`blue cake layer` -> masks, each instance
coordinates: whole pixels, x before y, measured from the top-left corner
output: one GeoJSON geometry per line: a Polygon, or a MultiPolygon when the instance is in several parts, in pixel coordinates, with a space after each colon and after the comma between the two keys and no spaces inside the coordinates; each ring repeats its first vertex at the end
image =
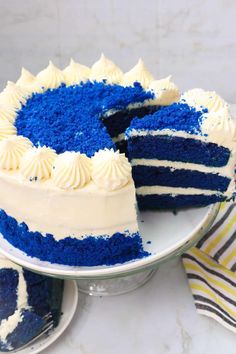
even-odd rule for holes
{"type": "Polygon", "coordinates": [[[219,202],[226,200],[226,197],[219,195],[181,195],[173,196],[170,194],[156,195],[148,195],[144,196],[140,195],[137,196],[138,205],[140,210],[161,209],[176,209],[192,207],[200,207],[219,202]]]}
{"type": "Polygon", "coordinates": [[[142,241],[139,233],[127,235],[120,233],[116,233],[110,237],[105,236],[101,237],[97,237],[89,236],[81,240],[70,237],[57,241],[49,233],[45,236],[38,232],[31,232],[25,223],[18,224],[16,220],[1,210],[0,213],[0,231],[4,237],[14,246],[25,252],[28,255],[46,261],[53,263],[77,266],[113,265],[119,263],[123,263],[131,260],[145,257],[150,254],[143,250],[142,241]]]}
{"type": "Polygon", "coordinates": [[[150,135],[144,136],[137,136],[129,138],[128,147],[128,153],[131,160],[136,158],[154,159],[185,162],[200,164],[215,167],[221,167],[227,165],[230,155],[230,150],[226,148],[213,143],[207,143],[199,140],[187,138],[169,136],[167,135],[154,136],[150,135]]]}
{"type": "Polygon", "coordinates": [[[158,130],[169,129],[175,131],[182,131],[186,132],[190,134],[197,134],[201,135],[201,126],[203,119],[203,113],[209,112],[206,108],[201,111],[197,111],[195,108],[191,107],[184,103],[173,103],[172,105],[166,106],[161,107],[155,114],[148,115],[143,119],[134,119],[129,129],[144,130],[158,130]]]}
{"type": "MultiPolygon", "coordinates": [[[[14,331],[7,336],[6,343],[0,342],[0,350],[7,351],[11,348],[15,349],[28,343],[33,338],[40,333],[46,323],[44,317],[51,314],[51,318],[55,327],[58,323],[61,315],[61,305],[63,293],[63,280],[55,279],[33,273],[27,270],[23,269],[23,273],[26,283],[29,309],[22,309],[21,314],[22,321],[17,326],[14,331]]],[[[17,307],[17,296],[19,276],[17,270],[1,268],[0,271],[0,322],[6,319],[16,311],[17,307]]]]}
{"type": "Polygon", "coordinates": [[[105,116],[103,119],[103,123],[106,127],[109,133],[112,138],[116,137],[120,134],[125,132],[125,130],[129,127],[132,120],[136,117],[141,118],[145,116],[146,115],[151,114],[155,112],[159,109],[159,106],[158,106],[152,105],[154,106],[146,106],[137,108],[127,109],[116,112],[112,114],[107,117],[105,116]]]}
{"type": "Polygon", "coordinates": [[[36,146],[41,146],[45,145],[55,149],[57,153],[61,153],[65,151],[79,151],[91,156],[100,149],[115,147],[101,119],[102,115],[110,109],[124,110],[129,104],[138,102],[141,103],[145,100],[153,97],[152,93],[144,91],[140,84],[136,83],[133,87],[124,87],[117,85],[109,85],[102,83],[94,83],[88,82],[84,84],[67,87],[63,85],[56,89],[48,90],[43,93],[34,94],[18,112],[16,126],[18,134],[28,137],[36,146]]]}
{"type": "Polygon", "coordinates": [[[17,271],[12,269],[0,269],[0,322],[4,319],[5,319],[12,315],[15,311],[17,303],[17,295],[16,291],[17,291],[19,277],[17,271]]]}
{"type": "Polygon", "coordinates": [[[23,320],[21,321],[13,332],[7,336],[7,344],[0,341],[0,350],[3,351],[8,351],[12,348],[17,349],[26,344],[39,333],[46,323],[46,322],[42,317],[35,313],[29,310],[25,310],[23,311],[22,312],[22,316],[23,320]]]}
{"type": "Polygon", "coordinates": [[[226,191],[231,180],[226,177],[211,173],[206,173],[192,170],[178,169],[173,170],[172,168],[168,167],[164,167],[144,166],[141,165],[137,166],[133,166],[132,172],[136,187],[145,186],[153,186],[157,185],[162,186],[178,187],[189,188],[189,187],[203,189],[214,190],[222,192],[226,191]]]}

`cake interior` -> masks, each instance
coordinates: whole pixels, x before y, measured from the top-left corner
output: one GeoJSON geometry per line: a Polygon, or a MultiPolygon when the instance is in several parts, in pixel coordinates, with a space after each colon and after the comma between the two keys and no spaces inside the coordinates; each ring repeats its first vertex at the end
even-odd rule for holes
{"type": "Polygon", "coordinates": [[[53,328],[58,325],[61,315],[61,306],[63,294],[63,280],[49,278],[31,272],[14,265],[8,265],[9,261],[1,260],[0,279],[0,350],[5,352],[20,348],[25,345],[41,332],[47,322],[45,316],[51,317],[53,328]],[[21,271],[24,280],[22,286],[20,277],[21,271]],[[20,295],[24,299],[22,303],[20,299],[20,295]]]}

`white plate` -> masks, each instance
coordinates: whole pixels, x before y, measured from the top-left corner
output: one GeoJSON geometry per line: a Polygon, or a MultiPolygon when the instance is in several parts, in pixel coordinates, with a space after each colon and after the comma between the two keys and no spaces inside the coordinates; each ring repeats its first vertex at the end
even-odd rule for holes
{"type": "Polygon", "coordinates": [[[144,248],[152,254],[150,256],[137,260],[113,266],[81,267],[64,266],[43,261],[28,256],[21,251],[15,248],[5,240],[0,233],[0,252],[14,262],[19,264],[24,267],[40,273],[71,279],[79,279],[110,278],[122,275],[126,275],[149,268],[181,253],[198,241],[205,233],[214,221],[219,209],[219,204],[215,204],[204,208],[196,208],[179,211],[176,216],[170,211],[164,211],[142,212],[139,216],[139,224],[140,230],[143,240],[144,248]],[[146,243],[151,240],[150,244],[146,243]]]}
{"type": "Polygon", "coordinates": [[[66,280],[64,286],[64,290],[62,306],[62,315],[58,326],[54,329],[48,334],[46,334],[33,343],[27,347],[21,350],[13,351],[10,353],[25,354],[36,354],[47,348],[49,346],[61,336],[70,323],[75,313],[77,307],[78,301],[78,290],[76,282],[72,281],[66,280]]]}

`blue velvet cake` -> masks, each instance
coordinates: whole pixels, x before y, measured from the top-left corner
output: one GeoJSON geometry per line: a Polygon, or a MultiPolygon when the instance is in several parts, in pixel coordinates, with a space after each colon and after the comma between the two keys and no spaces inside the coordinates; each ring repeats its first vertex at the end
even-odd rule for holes
{"type": "Polygon", "coordinates": [[[174,209],[182,207],[202,206],[229,199],[235,194],[235,178],[234,174],[235,158],[235,125],[225,102],[214,93],[208,93],[201,90],[191,90],[184,95],[179,103],[174,103],[167,107],[162,107],[156,112],[141,119],[134,119],[127,131],[128,145],[128,152],[132,165],[132,172],[135,183],[138,202],[140,209],[166,209],[174,209]]]}
{"type": "Polygon", "coordinates": [[[5,352],[20,348],[25,345],[47,328],[52,328],[58,325],[61,314],[61,305],[63,290],[63,281],[50,278],[32,273],[20,267],[5,259],[0,258],[0,346],[0,350],[5,352]]]}
{"type": "Polygon", "coordinates": [[[0,95],[0,232],[10,243],[30,256],[49,262],[77,266],[113,265],[142,258],[148,255],[143,247],[136,216],[136,193],[140,209],[184,207],[209,204],[232,197],[234,189],[233,170],[235,157],[234,148],[235,127],[224,101],[218,95],[199,90],[188,92],[180,99],[179,90],[169,77],[156,81],[141,60],[125,75],[115,64],[103,56],[90,68],[73,61],[62,71],[51,63],[35,77],[23,68],[21,78],[15,83],[9,82],[0,95]],[[229,138],[221,140],[225,131],[229,138]]]}

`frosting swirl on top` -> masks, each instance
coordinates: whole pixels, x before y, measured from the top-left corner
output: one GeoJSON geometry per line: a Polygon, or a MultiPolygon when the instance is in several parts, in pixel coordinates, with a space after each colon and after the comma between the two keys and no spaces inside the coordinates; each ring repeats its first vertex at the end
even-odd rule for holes
{"type": "Polygon", "coordinates": [[[129,71],[124,74],[123,83],[126,86],[132,86],[134,82],[139,82],[144,88],[148,88],[150,84],[150,82],[154,80],[154,78],[145,65],[142,59],[140,58],[137,64],[129,71]]]}
{"type": "Polygon", "coordinates": [[[119,153],[119,151],[115,151],[112,149],[106,149],[100,150],[92,157],[92,178],[95,184],[99,187],[108,191],[111,191],[119,189],[126,185],[131,179],[131,167],[127,159],[124,154],[119,153]]]}
{"type": "Polygon", "coordinates": [[[51,89],[59,87],[65,80],[64,81],[64,76],[62,71],[53,64],[52,61],[49,61],[49,65],[45,69],[38,73],[37,78],[37,82],[45,89],[51,89]]]}
{"type": "Polygon", "coordinates": [[[0,104],[5,104],[3,105],[9,106],[15,109],[20,109],[22,104],[26,104],[26,100],[30,95],[31,93],[25,88],[19,86],[14,83],[15,82],[8,81],[7,85],[0,95],[0,104]]]}
{"type": "Polygon", "coordinates": [[[209,112],[216,112],[221,109],[228,106],[227,104],[216,92],[212,91],[206,91],[202,89],[196,88],[195,88],[184,93],[181,97],[181,101],[185,102],[189,105],[196,108],[197,109],[207,108],[209,112]]]}
{"type": "Polygon", "coordinates": [[[16,135],[17,133],[16,129],[14,125],[8,121],[3,120],[1,121],[0,119],[0,140],[7,138],[12,135],[16,135]]]}
{"type": "Polygon", "coordinates": [[[17,80],[16,85],[26,88],[28,90],[33,93],[34,92],[42,92],[42,89],[39,83],[37,83],[36,77],[29,72],[29,71],[24,68],[22,68],[20,78],[17,80]]]}
{"type": "Polygon", "coordinates": [[[85,186],[89,182],[91,178],[91,163],[90,159],[85,154],[81,154],[76,152],[71,152],[67,151],[57,156],[53,166],[52,175],[52,179],[55,185],[60,188],[65,189],[72,189],[81,188],[85,186]]]}
{"type": "Polygon", "coordinates": [[[20,165],[20,171],[23,177],[28,180],[31,181],[43,180],[48,179],[51,175],[52,167],[55,159],[57,155],[56,155],[55,151],[49,148],[44,146],[45,147],[37,147],[39,148],[34,147],[25,152],[22,157],[20,165]]]}
{"type": "Polygon", "coordinates": [[[92,65],[90,79],[93,81],[101,81],[105,80],[109,83],[118,83],[122,82],[123,74],[120,68],[112,61],[108,59],[102,54],[99,60],[92,65]]]}
{"type": "Polygon", "coordinates": [[[73,85],[78,84],[82,82],[86,82],[89,78],[90,74],[91,71],[89,67],[86,66],[76,62],[72,59],[71,58],[69,66],[66,67],[63,71],[65,82],[68,85],[73,85]]]}
{"type": "Polygon", "coordinates": [[[0,168],[2,169],[11,170],[15,170],[19,167],[22,156],[26,151],[32,147],[32,144],[29,139],[26,138],[22,136],[17,136],[15,135],[1,141],[0,144],[0,168]]]}
{"type": "Polygon", "coordinates": [[[16,83],[19,86],[26,86],[30,85],[34,82],[35,78],[36,77],[29,72],[29,71],[24,68],[22,68],[21,72],[21,76],[19,78],[16,83]]]}
{"type": "Polygon", "coordinates": [[[155,91],[154,92],[156,96],[154,102],[156,104],[164,106],[169,105],[173,103],[178,101],[180,97],[180,92],[178,88],[171,80],[171,76],[169,76],[165,78],[160,80],[155,80],[150,83],[149,89],[153,91],[155,91]]]}
{"type": "Polygon", "coordinates": [[[229,110],[228,107],[224,107],[215,112],[211,112],[204,114],[204,118],[201,129],[202,129],[202,133],[208,135],[211,140],[219,144],[229,144],[232,142],[236,143],[236,123],[229,110]]]}
{"type": "Polygon", "coordinates": [[[0,103],[0,121],[8,121],[12,123],[16,122],[15,121],[16,115],[16,111],[12,108],[11,107],[4,104],[0,103]]]}

